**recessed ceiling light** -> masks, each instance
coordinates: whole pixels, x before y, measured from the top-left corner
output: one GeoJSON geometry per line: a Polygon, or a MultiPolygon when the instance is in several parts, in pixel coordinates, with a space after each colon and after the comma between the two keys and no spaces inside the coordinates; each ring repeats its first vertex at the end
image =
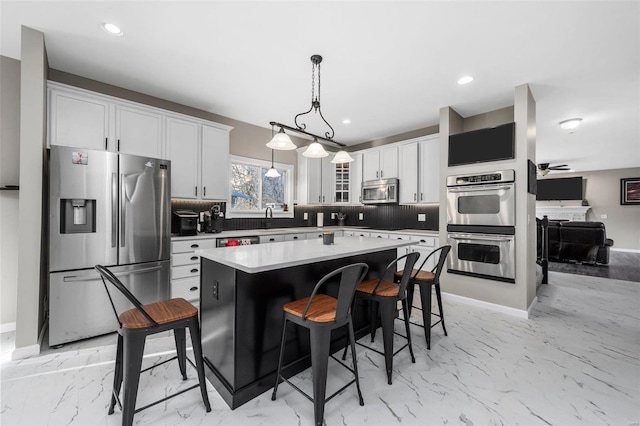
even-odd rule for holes
{"type": "Polygon", "coordinates": [[[115,36],[122,36],[123,34],[122,30],[116,25],[111,23],[107,23],[105,22],[100,24],[101,28],[108,33],[115,36]]]}
{"type": "Polygon", "coordinates": [[[341,122],[344,124],[351,124],[351,120],[349,119],[345,119],[341,122]]]}
{"type": "Polygon", "coordinates": [[[463,76],[456,82],[460,85],[464,85],[469,83],[473,81],[474,79],[473,77],[469,76],[463,76]]]}
{"type": "Polygon", "coordinates": [[[578,127],[581,123],[582,119],[580,118],[572,118],[574,119],[570,119],[562,121],[559,124],[562,129],[568,130],[572,130],[578,127]]]}

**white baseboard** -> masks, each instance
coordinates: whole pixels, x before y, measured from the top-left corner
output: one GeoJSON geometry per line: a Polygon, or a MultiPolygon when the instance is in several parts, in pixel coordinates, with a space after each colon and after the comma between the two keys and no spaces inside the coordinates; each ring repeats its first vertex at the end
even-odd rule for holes
{"type": "Polygon", "coordinates": [[[17,348],[12,352],[11,357],[12,360],[16,360],[28,358],[40,355],[40,344],[36,344],[20,348],[17,348]]]}
{"type": "Polygon", "coordinates": [[[620,248],[610,247],[611,252],[612,251],[627,252],[636,253],[640,253],[640,249],[632,249],[620,248]]]}
{"type": "Polygon", "coordinates": [[[443,299],[479,307],[490,310],[503,313],[521,318],[529,318],[529,314],[533,307],[537,301],[537,297],[527,310],[522,310],[509,307],[466,297],[444,292],[442,292],[443,299]]]}
{"type": "Polygon", "coordinates": [[[16,322],[12,322],[8,323],[0,324],[0,333],[4,333],[17,330],[16,329],[16,322]]]}
{"type": "Polygon", "coordinates": [[[538,302],[538,300],[537,296],[535,296],[528,308],[527,311],[527,318],[529,318],[534,309],[538,302]]]}

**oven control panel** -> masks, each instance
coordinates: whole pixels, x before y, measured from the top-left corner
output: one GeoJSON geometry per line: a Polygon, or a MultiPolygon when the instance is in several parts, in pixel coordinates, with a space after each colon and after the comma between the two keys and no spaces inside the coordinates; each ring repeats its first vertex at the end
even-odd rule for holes
{"type": "Polygon", "coordinates": [[[453,176],[448,176],[446,182],[447,186],[460,186],[464,185],[487,184],[497,183],[512,182],[515,180],[515,170],[504,170],[502,171],[498,171],[480,174],[473,174],[453,176]]]}

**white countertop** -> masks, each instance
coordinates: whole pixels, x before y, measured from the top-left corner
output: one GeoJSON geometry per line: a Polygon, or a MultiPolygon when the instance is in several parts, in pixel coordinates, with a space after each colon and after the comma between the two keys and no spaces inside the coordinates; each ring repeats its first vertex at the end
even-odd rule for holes
{"type": "Polygon", "coordinates": [[[202,257],[248,273],[254,273],[324,261],[397,248],[418,243],[414,241],[360,237],[336,237],[334,245],[324,245],[321,239],[313,239],[264,244],[207,249],[195,251],[202,257]]]}
{"type": "Polygon", "coordinates": [[[294,227],[282,228],[260,229],[232,230],[219,233],[199,233],[195,236],[172,236],[173,241],[197,239],[228,238],[248,237],[253,236],[286,234],[299,233],[310,233],[328,231],[351,230],[367,232],[377,232],[410,235],[438,236],[438,231],[413,229],[390,230],[349,226],[326,226],[321,228],[315,227],[294,227]]]}

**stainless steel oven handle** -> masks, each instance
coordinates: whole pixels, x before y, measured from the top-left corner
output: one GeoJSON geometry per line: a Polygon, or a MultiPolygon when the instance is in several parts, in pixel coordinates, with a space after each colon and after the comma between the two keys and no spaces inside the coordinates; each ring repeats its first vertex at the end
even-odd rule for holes
{"type": "Polygon", "coordinates": [[[503,189],[512,189],[514,184],[504,184],[502,185],[487,185],[471,186],[455,187],[451,187],[447,188],[447,191],[452,193],[467,192],[487,191],[503,189]]]}
{"type": "Polygon", "coordinates": [[[514,239],[514,236],[498,236],[487,234],[449,234],[449,238],[456,240],[479,240],[500,242],[503,241],[510,241],[514,239]]]}

